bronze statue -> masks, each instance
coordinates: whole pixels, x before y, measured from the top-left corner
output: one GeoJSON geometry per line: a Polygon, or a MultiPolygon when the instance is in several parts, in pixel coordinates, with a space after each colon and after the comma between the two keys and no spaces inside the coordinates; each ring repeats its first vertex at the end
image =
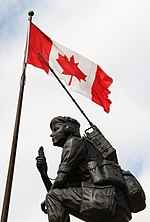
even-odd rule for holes
{"type": "MultiPolygon", "coordinates": [[[[47,174],[47,165],[42,146],[39,150],[39,154],[37,158],[37,167],[41,175],[44,184],[48,192],[45,200],[41,205],[42,211],[48,214],[49,222],[69,222],[70,220],[69,214],[70,214],[86,222],[128,222],[131,218],[131,213],[132,211],[125,194],[125,181],[123,177],[122,171],[118,164],[114,162],[103,158],[103,155],[97,152],[92,142],[80,136],[80,125],[78,121],[69,117],[58,116],[53,119],[50,124],[50,127],[52,131],[51,137],[54,146],[62,147],[61,161],[58,168],[57,176],[53,184],[50,180],[47,174]]],[[[126,177],[129,175],[125,173],[126,177]]]]}

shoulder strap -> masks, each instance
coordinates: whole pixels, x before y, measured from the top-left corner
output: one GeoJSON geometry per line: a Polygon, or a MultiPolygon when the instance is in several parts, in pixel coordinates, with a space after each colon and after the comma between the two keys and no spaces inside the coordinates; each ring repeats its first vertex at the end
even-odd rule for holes
{"type": "Polygon", "coordinates": [[[89,138],[83,137],[82,138],[87,148],[88,154],[88,161],[95,160],[99,162],[102,162],[104,158],[103,157],[99,150],[97,148],[93,143],[93,142],[88,139],[89,138]]]}

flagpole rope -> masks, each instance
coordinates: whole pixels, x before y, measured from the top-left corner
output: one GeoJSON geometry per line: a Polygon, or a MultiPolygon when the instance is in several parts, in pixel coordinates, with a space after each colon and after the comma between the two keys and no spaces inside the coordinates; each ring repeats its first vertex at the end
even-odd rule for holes
{"type": "Polygon", "coordinates": [[[86,119],[92,128],[94,125],[89,119],[85,113],[81,108],[79,105],[70,93],[62,82],[51,67],[50,66],[49,64],[41,54],[39,51],[38,53],[40,57],[44,62],[46,65],[56,78],[63,88],[67,93],[74,103],[78,108],[82,114],[86,119]]]}

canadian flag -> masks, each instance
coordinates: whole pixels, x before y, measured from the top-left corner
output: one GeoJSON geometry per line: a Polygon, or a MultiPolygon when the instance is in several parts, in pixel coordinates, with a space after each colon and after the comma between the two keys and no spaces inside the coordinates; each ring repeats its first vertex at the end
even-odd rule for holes
{"type": "Polygon", "coordinates": [[[110,106],[111,102],[108,96],[111,92],[107,89],[111,84],[113,80],[102,70],[100,66],[94,63],[88,59],[73,51],[61,45],[50,38],[46,35],[36,26],[31,22],[30,23],[29,36],[27,57],[25,62],[34,66],[45,70],[46,73],[52,75],[49,72],[49,68],[44,62],[39,55],[39,53],[42,55],[49,64],[49,65],[54,71],[59,78],[64,80],[67,85],[73,90],[87,97],[91,100],[104,108],[107,113],[110,111],[110,106]]]}

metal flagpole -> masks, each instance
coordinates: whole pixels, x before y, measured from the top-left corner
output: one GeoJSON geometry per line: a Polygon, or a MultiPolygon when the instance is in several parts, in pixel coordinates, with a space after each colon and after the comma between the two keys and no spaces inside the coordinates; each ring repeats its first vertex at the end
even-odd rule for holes
{"type": "MultiPolygon", "coordinates": [[[[19,93],[17,109],[16,114],[16,118],[15,122],[13,138],[12,143],[11,153],[10,158],[8,171],[4,198],[2,211],[1,218],[1,222],[7,222],[9,207],[11,192],[13,177],[15,163],[15,159],[16,155],[17,145],[19,130],[20,121],[22,105],[24,89],[24,87],[26,80],[26,62],[25,64],[26,59],[28,44],[28,32],[27,34],[26,43],[25,48],[24,57],[22,74],[20,82],[20,89],[19,93]]],[[[33,10],[28,13],[29,17],[29,22],[32,21],[32,17],[34,14],[33,10]]]]}
{"type": "Polygon", "coordinates": [[[49,64],[41,54],[42,53],[38,52],[39,55],[44,62],[48,67],[49,69],[53,74],[64,89],[70,97],[75,104],[86,119],[92,128],[94,125],[89,119],[85,113],[81,108],[79,105],[70,93],[65,86],[61,81],[54,71],[50,66],[49,64]]]}

